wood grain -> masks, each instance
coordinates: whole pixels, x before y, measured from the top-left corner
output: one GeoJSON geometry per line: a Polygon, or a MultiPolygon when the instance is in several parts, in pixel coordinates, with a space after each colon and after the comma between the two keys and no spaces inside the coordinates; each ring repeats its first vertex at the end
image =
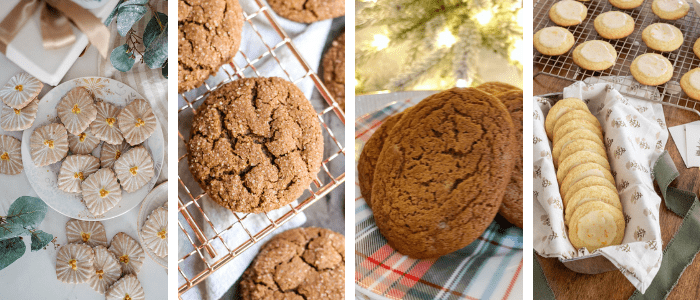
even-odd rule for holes
{"type": "MultiPolygon", "coordinates": [[[[539,261],[550,285],[557,299],[608,299],[613,300],[629,298],[635,290],[634,286],[619,272],[615,271],[594,275],[579,274],[569,270],[555,258],[545,258],[538,256],[539,261]]],[[[700,299],[700,259],[697,255],[695,260],[685,271],[667,299],[700,299]]],[[[697,194],[700,187],[700,169],[696,168],[689,169],[685,167],[673,140],[670,135],[666,147],[681,175],[670,185],[675,187],[695,192],[697,194]]],[[[660,220],[664,249],[681,224],[682,218],[670,211],[662,201],[660,220]]],[[[534,78],[533,85],[533,95],[560,92],[573,82],[543,75],[534,78]]],[[[698,120],[698,115],[684,110],[664,106],[664,110],[667,126],[670,127],[698,120]]],[[[659,187],[655,186],[656,192],[660,195],[659,187]]],[[[539,72],[536,66],[534,72],[539,72]]]]}

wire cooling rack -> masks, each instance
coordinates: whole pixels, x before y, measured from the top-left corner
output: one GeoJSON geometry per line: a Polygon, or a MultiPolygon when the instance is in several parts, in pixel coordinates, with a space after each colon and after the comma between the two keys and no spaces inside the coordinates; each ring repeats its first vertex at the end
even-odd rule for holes
{"type": "Polygon", "coordinates": [[[296,46],[275,19],[269,7],[260,0],[255,0],[255,11],[244,11],[244,35],[246,30],[253,30],[258,39],[247,40],[243,43],[261,43],[266,50],[261,53],[244,53],[240,50],[234,61],[222,69],[227,75],[226,79],[214,86],[205,83],[196,96],[188,98],[191,92],[180,94],[180,100],[184,105],[178,109],[178,168],[179,196],[178,209],[181,216],[178,221],[178,225],[193,249],[187,253],[179,253],[178,271],[185,283],[179,286],[178,293],[180,299],[185,293],[259,241],[343,183],[345,179],[345,171],[335,174],[329,166],[331,161],[338,160],[344,165],[345,150],[341,139],[337,138],[330,127],[329,122],[337,118],[344,126],[345,116],[339,105],[330,94],[315,71],[311,69],[296,46]],[[251,214],[233,213],[234,221],[229,224],[215,224],[202,207],[202,202],[207,196],[191,177],[187,161],[186,143],[191,125],[192,118],[197,108],[210,92],[229,82],[248,76],[262,77],[260,66],[271,59],[275,61],[277,70],[282,72],[293,83],[300,85],[307,81],[312,81],[315,88],[325,100],[328,106],[320,110],[316,108],[324,139],[324,157],[319,175],[297,200],[298,204],[290,204],[270,213],[263,213],[267,226],[259,230],[255,230],[244,223],[251,214]],[[227,243],[223,236],[234,231],[244,230],[248,240],[232,245],[227,243]],[[258,27],[261,23],[272,28],[278,35],[273,38],[263,35],[258,27]],[[295,63],[283,63],[280,58],[282,55],[296,58],[295,63]],[[186,263],[193,265],[190,260],[195,260],[194,265],[202,266],[193,271],[182,267],[186,263]],[[217,253],[213,244],[221,245],[218,249],[224,248],[226,253],[217,253]],[[215,232],[208,236],[205,231],[215,232]],[[216,257],[220,257],[215,261],[211,260],[216,257]]]}
{"type": "MultiPolygon", "coordinates": [[[[643,5],[632,10],[621,10],[612,6],[607,0],[596,0],[582,3],[589,9],[586,19],[579,25],[567,27],[574,35],[575,44],[570,51],[565,54],[557,56],[545,56],[534,49],[533,68],[541,70],[533,76],[547,75],[566,80],[577,81],[594,76],[631,76],[630,65],[635,58],[646,53],[658,53],[669,59],[674,68],[674,75],[668,83],[657,87],[645,86],[634,80],[619,83],[633,91],[640,89],[658,90],[659,93],[649,93],[653,95],[659,95],[658,99],[649,99],[667,105],[693,111],[700,115],[700,102],[689,98],[680,88],[680,80],[683,75],[694,68],[700,67],[700,59],[693,53],[693,45],[700,36],[700,15],[691,7],[689,14],[680,20],[672,21],[662,20],[651,11],[652,1],[644,1],[643,5]],[[617,60],[614,66],[604,71],[591,71],[580,68],[573,61],[572,57],[573,49],[583,42],[596,39],[607,41],[614,47],[618,54],[617,60]],[[684,36],[684,42],[678,50],[671,52],[661,52],[650,49],[642,40],[642,31],[648,26],[655,23],[667,23],[678,27],[684,36]],[[601,14],[612,10],[625,12],[635,20],[635,30],[631,35],[623,39],[609,40],[598,35],[594,27],[594,19],[601,14]]],[[[546,27],[557,26],[548,16],[549,10],[558,0],[536,0],[534,4],[533,17],[533,33],[546,27]]],[[[620,91],[624,94],[631,94],[620,91]]]]}

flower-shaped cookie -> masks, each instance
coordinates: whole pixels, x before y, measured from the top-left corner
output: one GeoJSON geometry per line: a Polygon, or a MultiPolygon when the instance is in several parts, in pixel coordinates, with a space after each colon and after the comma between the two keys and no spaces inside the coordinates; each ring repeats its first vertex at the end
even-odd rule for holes
{"type": "Polygon", "coordinates": [[[83,244],[68,244],[61,247],[57,253],[56,264],[57,279],[65,283],[83,283],[87,281],[94,272],[94,252],[90,246],[83,244]]]}
{"type": "Polygon", "coordinates": [[[154,168],[152,159],[148,151],[143,146],[139,146],[133,148],[121,156],[114,164],[114,170],[125,192],[132,192],[137,190],[146,184],[154,175],[154,168]]]}
{"type": "Polygon", "coordinates": [[[109,250],[116,255],[121,265],[123,274],[132,274],[136,275],[140,270],[144,262],[145,254],[138,242],[124,232],[119,232],[113,237],[109,250]]]}
{"type": "Polygon", "coordinates": [[[122,110],[118,116],[118,125],[125,139],[130,145],[134,146],[143,142],[155,131],[157,123],[156,118],[149,103],[143,99],[135,99],[122,110]]]}
{"type": "Polygon", "coordinates": [[[121,277],[121,268],[115,255],[109,251],[106,247],[101,245],[93,248],[95,254],[94,267],[94,274],[89,278],[88,282],[94,290],[101,294],[105,294],[107,289],[121,277]]]}
{"type": "Polygon", "coordinates": [[[144,224],[141,231],[141,236],[146,246],[147,247],[160,257],[166,257],[168,253],[167,244],[168,246],[167,217],[167,208],[163,207],[159,207],[152,212],[144,224]]]}
{"type": "Polygon", "coordinates": [[[69,148],[66,129],[62,124],[56,123],[52,123],[35,129],[30,138],[30,151],[32,158],[36,165],[40,167],[52,164],[57,162],[64,158],[67,155],[69,148]]]}
{"type": "Polygon", "coordinates": [[[19,131],[27,129],[31,127],[37,115],[38,107],[37,100],[32,101],[26,106],[21,109],[15,109],[8,106],[3,106],[2,111],[0,118],[0,126],[3,130],[10,131],[19,131]]]}
{"type": "Polygon", "coordinates": [[[82,193],[81,185],[84,180],[92,174],[96,172],[100,167],[99,159],[91,155],[70,155],[62,162],[58,177],[58,186],[60,190],[71,193],[82,193]]]}
{"type": "Polygon", "coordinates": [[[108,143],[103,144],[100,155],[101,167],[104,168],[112,168],[114,164],[122,155],[128,151],[130,147],[128,143],[124,142],[116,146],[108,143]]]}
{"type": "Polygon", "coordinates": [[[21,109],[27,105],[37,97],[43,86],[42,82],[27,73],[22,72],[15,75],[0,89],[0,97],[4,103],[13,108],[17,109],[21,109]]]}
{"type": "Polygon", "coordinates": [[[90,124],[90,130],[95,136],[109,144],[116,145],[121,144],[124,139],[122,133],[117,124],[117,118],[121,110],[116,106],[106,102],[101,101],[96,103],[97,115],[95,119],[90,124]]]}
{"type": "Polygon", "coordinates": [[[81,185],[83,199],[88,209],[93,215],[98,216],[103,214],[116,206],[116,205],[121,199],[121,189],[112,170],[103,168],[88,177],[81,185]]]}
{"type": "Polygon", "coordinates": [[[135,275],[126,275],[115,283],[109,289],[106,294],[106,300],[122,300],[126,299],[135,300],[145,300],[145,294],[142,287],[140,283],[135,275]]]}
{"type": "Polygon", "coordinates": [[[92,247],[98,246],[102,246],[106,247],[108,244],[106,233],[103,224],[98,221],[87,221],[72,219],[66,223],[66,232],[68,243],[84,243],[92,247]]]}
{"type": "Polygon", "coordinates": [[[61,121],[65,126],[68,131],[72,134],[77,135],[85,131],[87,128],[96,117],[97,111],[93,99],[88,90],[83,87],[75,87],[66,94],[60,101],[56,107],[57,113],[61,121]]]}
{"type": "Polygon", "coordinates": [[[101,141],[96,137],[88,130],[84,131],[84,132],[77,135],[70,134],[68,135],[69,149],[75,154],[90,154],[97,146],[101,141]]]}
{"type": "Polygon", "coordinates": [[[21,173],[23,169],[21,154],[21,142],[17,139],[13,137],[5,135],[0,135],[0,174],[15,175],[21,173]]]}

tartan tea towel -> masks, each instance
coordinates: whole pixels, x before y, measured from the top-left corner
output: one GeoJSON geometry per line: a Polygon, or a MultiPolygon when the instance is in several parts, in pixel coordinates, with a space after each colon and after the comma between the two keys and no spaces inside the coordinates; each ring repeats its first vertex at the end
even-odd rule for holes
{"type": "MultiPolygon", "coordinates": [[[[510,224],[499,215],[478,239],[464,248],[439,258],[418,260],[402,255],[391,248],[376,226],[372,212],[362,197],[356,177],[355,191],[358,197],[355,202],[355,267],[356,299],[520,299],[522,292],[523,240],[522,230],[510,224]]],[[[387,117],[399,112],[412,105],[410,100],[395,102],[377,111],[360,117],[356,120],[355,159],[356,164],[364,144],[387,117]]],[[[391,96],[386,94],[371,96],[382,97],[391,96]]]]}

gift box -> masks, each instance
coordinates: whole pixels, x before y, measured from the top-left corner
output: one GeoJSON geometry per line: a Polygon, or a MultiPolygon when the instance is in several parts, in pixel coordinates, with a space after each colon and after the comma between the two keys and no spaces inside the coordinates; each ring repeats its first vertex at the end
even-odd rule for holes
{"type": "MultiPolygon", "coordinates": [[[[56,49],[45,49],[43,42],[41,24],[41,9],[36,9],[8,44],[3,55],[18,66],[43,82],[53,86],[57,85],[80,55],[88,44],[88,37],[73,24],[69,25],[75,36],[75,42],[56,49]]],[[[75,0],[74,2],[87,9],[96,17],[104,22],[119,2],[119,0],[75,0]]],[[[10,14],[15,6],[23,0],[5,0],[0,8],[0,19],[4,22],[7,18],[16,16],[10,14]]]]}

